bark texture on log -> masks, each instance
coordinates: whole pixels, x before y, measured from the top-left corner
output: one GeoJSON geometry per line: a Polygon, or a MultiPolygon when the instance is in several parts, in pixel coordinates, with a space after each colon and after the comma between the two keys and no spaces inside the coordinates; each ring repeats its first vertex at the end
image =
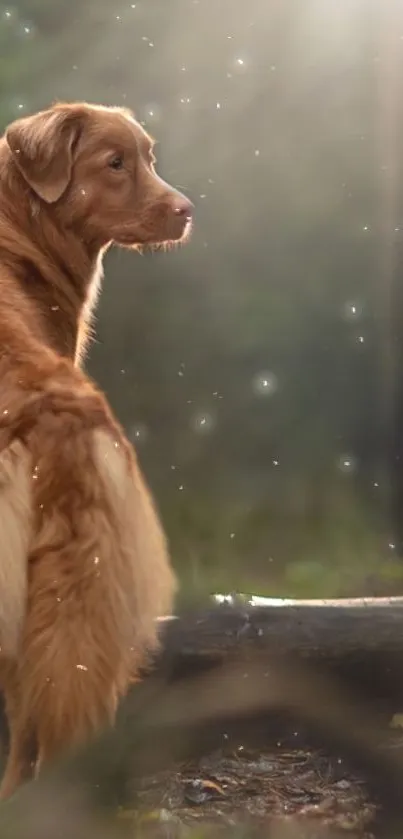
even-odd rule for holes
{"type": "Polygon", "coordinates": [[[162,635],[165,649],[158,666],[173,678],[190,676],[221,665],[228,660],[241,660],[245,666],[250,655],[264,667],[277,662],[302,663],[316,672],[336,680],[367,703],[375,703],[381,711],[394,713],[403,709],[403,598],[371,598],[343,600],[325,600],[299,601],[250,598],[223,597],[207,608],[162,621],[162,635]]]}

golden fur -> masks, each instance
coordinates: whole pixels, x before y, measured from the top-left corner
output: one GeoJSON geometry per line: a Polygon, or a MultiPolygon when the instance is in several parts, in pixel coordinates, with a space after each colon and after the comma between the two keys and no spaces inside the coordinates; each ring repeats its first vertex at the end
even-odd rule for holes
{"type": "Polygon", "coordinates": [[[164,537],[155,508],[132,449],[101,393],[78,366],[84,355],[102,271],[102,254],[111,243],[132,248],[182,239],[190,229],[191,202],[159,178],[155,172],[151,140],[129,111],[77,103],[59,105],[11,124],[0,142],[0,673],[10,731],[10,751],[0,793],[5,798],[32,772],[32,754],[36,771],[68,747],[85,741],[114,719],[118,701],[157,647],[157,617],[171,610],[175,584],[164,537]]]}

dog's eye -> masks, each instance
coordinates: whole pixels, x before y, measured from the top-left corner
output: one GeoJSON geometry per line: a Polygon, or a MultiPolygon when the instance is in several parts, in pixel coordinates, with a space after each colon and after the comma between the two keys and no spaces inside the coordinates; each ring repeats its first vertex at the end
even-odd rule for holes
{"type": "Polygon", "coordinates": [[[124,162],[123,157],[124,156],[116,154],[109,162],[108,166],[114,170],[120,170],[123,168],[124,162]]]}

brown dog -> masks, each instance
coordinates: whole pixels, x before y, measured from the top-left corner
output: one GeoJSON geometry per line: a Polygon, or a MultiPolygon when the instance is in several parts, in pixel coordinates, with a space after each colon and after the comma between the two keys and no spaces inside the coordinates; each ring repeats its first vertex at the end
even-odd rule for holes
{"type": "Polygon", "coordinates": [[[10,752],[0,795],[6,798],[31,772],[32,748],[36,756],[36,770],[68,747],[86,741],[103,726],[114,721],[118,700],[157,646],[157,617],[171,609],[175,583],[157,514],[131,448],[102,395],[77,365],[83,357],[101,274],[101,256],[110,243],[130,247],[178,241],[186,237],[191,221],[192,203],[160,179],[154,169],[153,142],[128,110],[79,104],[61,104],[11,124],[0,142],[0,673],[10,731],[10,752]]]}

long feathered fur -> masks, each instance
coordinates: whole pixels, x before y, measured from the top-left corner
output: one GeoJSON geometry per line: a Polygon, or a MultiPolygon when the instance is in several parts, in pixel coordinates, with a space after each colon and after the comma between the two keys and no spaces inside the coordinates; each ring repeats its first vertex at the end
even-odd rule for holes
{"type": "Polygon", "coordinates": [[[16,439],[12,444],[0,453],[0,591],[5,593],[0,599],[0,655],[16,659],[20,647],[27,602],[27,562],[28,552],[32,537],[32,523],[33,517],[31,484],[32,486],[32,467],[29,451],[16,439]]]}

